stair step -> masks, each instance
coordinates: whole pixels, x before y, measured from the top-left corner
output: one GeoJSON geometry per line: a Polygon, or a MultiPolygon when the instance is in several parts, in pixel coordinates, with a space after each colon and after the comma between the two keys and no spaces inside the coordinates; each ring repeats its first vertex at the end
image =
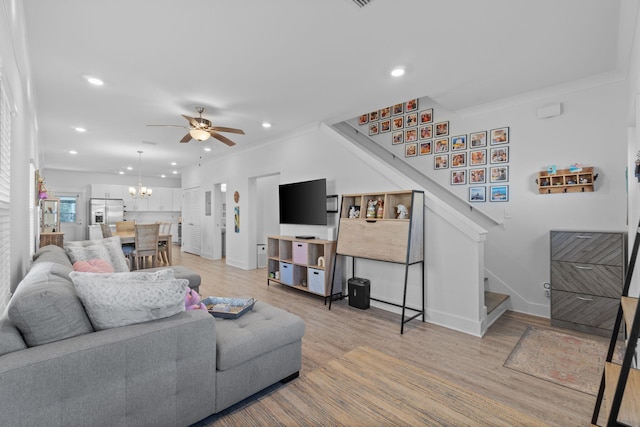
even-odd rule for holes
{"type": "Polygon", "coordinates": [[[510,297],[506,294],[497,293],[493,292],[485,291],[484,296],[485,305],[487,309],[487,314],[491,313],[492,311],[510,297]]]}
{"type": "MultiPolygon", "coordinates": [[[[618,422],[635,426],[640,425],[640,371],[632,368],[629,373],[618,417],[618,422]]],[[[618,379],[621,369],[620,365],[610,362],[606,362],[605,367],[605,391],[604,398],[607,417],[610,410],[610,404],[613,400],[618,379]]]]}

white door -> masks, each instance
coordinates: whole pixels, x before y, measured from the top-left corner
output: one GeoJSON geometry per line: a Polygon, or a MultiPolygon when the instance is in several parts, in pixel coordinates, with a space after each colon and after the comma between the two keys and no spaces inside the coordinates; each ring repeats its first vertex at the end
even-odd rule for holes
{"type": "Polygon", "coordinates": [[[200,231],[201,216],[203,212],[199,186],[193,188],[185,189],[183,195],[182,243],[182,251],[200,255],[201,251],[201,229],[200,231]]]}
{"type": "Polygon", "coordinates": [[[84,218],[86,210],[81,195],[68,193],[57,193],[57,195],[60,199],[60,231],[64,233],[64,241],[70,241],[85,240],[85,235],[84,218]]]}

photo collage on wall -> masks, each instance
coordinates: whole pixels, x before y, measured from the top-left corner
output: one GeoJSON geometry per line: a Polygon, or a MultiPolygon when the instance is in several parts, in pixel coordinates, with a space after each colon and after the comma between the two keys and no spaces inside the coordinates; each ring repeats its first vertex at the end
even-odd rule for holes
{"type": "Polygon", "coordinates": [[[418,109],[418,99],[411,100],[359,116],[358,120],[359,126],[368,126],[370,136],[389,133],[392,145],[404,145],[405,158],[432,155],[434,170],[446,170],[450,175],[450,185],[468,185],[468,202],[505,202],[509,200],[509,142],[509,127],[504,127],[464,134],[451,133],[449,121],[435,121],[434,108],[418,109]]]}

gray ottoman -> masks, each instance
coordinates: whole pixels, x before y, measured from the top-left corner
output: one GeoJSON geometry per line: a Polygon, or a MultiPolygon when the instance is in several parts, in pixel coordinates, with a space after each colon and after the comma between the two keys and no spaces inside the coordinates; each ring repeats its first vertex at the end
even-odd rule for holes
{"type": "Polygon", "coordinates": [[[305,328],[304,322],[300,317],[257,300],[252,310],[235,319],[216,318],[216,413],[277,382],[295,378],[301,368],[301,346],[305,328]]]}

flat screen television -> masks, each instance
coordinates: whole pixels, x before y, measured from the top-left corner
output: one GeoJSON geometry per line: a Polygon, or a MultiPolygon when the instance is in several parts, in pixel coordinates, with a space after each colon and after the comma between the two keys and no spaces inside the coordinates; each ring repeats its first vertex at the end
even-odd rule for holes
{"type": "Polygon", "coordinates": [[[279,185],[279,214],[280,224],[319,225],[327,225],[326,178],[314,180],[279,185]]]}

